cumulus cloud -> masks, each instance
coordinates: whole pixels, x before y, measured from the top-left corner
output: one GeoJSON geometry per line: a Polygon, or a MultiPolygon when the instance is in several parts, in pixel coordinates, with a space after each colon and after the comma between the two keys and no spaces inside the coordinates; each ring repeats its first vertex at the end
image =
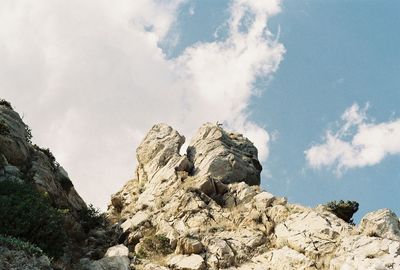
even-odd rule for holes
{"type": "Polygon", "coordinates": [[[264,128],[250,120],[248,106],[250,99],[255,92],[253,85],[258,76],[269,77],[275,72],[284,54],[284,48],[268,30],[267,25],[268,18],[280,11],[280,1],[232,0],[229,7],[231,16],[227,24],[228,37],[205,43],[198,43],[187,48],[175,58],[168,58],[160,45],[174,35],[177,13],[189,1],[179,0],[160,1],[156,0],[85,1],[75,0],[66,1],[54,0],[34,2],[26,0],[5,0],[0,2],[0,96],[11,101],[33,130],[34,141],[40,145],[50,147],[70,174],[78,190],[86,200],[104,208],[110,195],[132,176],[135,164],[135,149],[147,131],[155,122],[167,122],[189,138],[204,121],[224,121],[225,127],[245,133],[259,147],[261,159],[265,160],[268,155],[269,134],[264,128]]]}
{"type": "Polygon", "coordinates": [[[326,133],[323,144],[315,145],[305,151],[307,160],[310,166],[314,168],[320,168],[324,166],[331,167],[336,167],[336,171],[339,175],[345,170],[349,169],[375,165],[381,162],[386,156],[400,154],[400,119],[391,120],[386,122],[376,123],[369,119],[367,115],[368,103],[364,108],[360,108],[358,104],[354,104],[344,112],[341,118],[342,126],[335,132],[329,129],[326,133]]]}

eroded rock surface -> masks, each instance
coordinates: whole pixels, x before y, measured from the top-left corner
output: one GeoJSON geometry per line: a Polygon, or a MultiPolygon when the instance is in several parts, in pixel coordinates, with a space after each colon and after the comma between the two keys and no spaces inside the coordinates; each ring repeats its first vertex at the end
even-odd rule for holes
{"type": "MultiPolygon", "coordinates": [[[[0,181],[5,187],[12,186],[17,183],[23,186],[28,186],[40,196],[44,197],[50,209],[56,210],[62,220],[61,228],[66,234],[67,240],[53,249],[59,248],[63,254],[60,258],[54,258],[50,261],[45,261],[46,256],[39,257],[31,256],[21,248],[17,250],[12,250],[0,241],[0,269],[54,269],[77,269],[76,265],[82,256],[87,256],[92,259],[101,258],[115,237],[112,233],[100,230],[92,230],[83,225],[88,223],[89,216],[82,217],[82,213],[88,209],[86,204],[76,191],[72,182],[67,173],[48,149],[32,144],[31,139],[32,135],[29,128],[23,121],[19,115],[7,101],[0,99],[0,181]]],[[[55,223],[57,221],[39,219],[34,215],[24,223],[19,221],[15,226],[29,227],[33,220],[37,221],[38,226],[55,223]]],[[[35,227],[35,231],[29,232],[33,239],[45,242],[45,238],[39,228],[35,227]]],[[[6,212],[10,219],[14,218],[18,219],[21,213],[14,213],[6,212]]],[[[11,236],[23,238],[16,229],[11,236]]],[[[27,205],[28,209],[35,209],[35,205],[27,205]]],[[[30,204],[29,200],[25,198],[25,203],[30,204]]],[[[24,241],[30,239],[19,239],[24,241]]]]}
{"type": "Polygon", "coordinates": [[[180,155],[180,148],[184,142],[184,137],[167,125],[161,124],[155,125],[138,148],[137,154],[139,162],[135,179],[128,182],[121,191],[113,195],[108,212],[110,218],[121,225],[123,232],[119,240],[130,249],[131,267],[137,269],[313,269],[400,269],[399,256],[399,225],[397,216],[388,210],[381,210],[366,216],[358,228],[347,223],[322,207],[313,209],[287,203],[286,199],[275,196],[259,188],[261,167],[257,158],[257,150],[251,142],[242,135],[225,131],[220,126],[208,123],[202,126],[192,140],[188,148],[187,155],[180,155]]]}
{"type": "MultiPolygon", "coordinates": [[[[323,207],[309,208],[287,202],[286,198],[276,196],[259,188],[261,167],[257,157],[257,150],[251,142],[242,135],[224,130],[221,126],[208,123],[202,126],[191,141],[185,155],[179,154],[186,138],[167,124],[154,125],[137,149],[138,164],[134,179],[128,181],[122,189],[112,196],[107,215],[112,227],[92,229],[84,233],[78,219],[79,210],[87,206],[76,192],[67,174],[48,151],[31,144],[29,131],[17,113],[7,106],[0,105],[0,181],[27,182],[32,183],[38,191],[47,193],[56,208],[67,209],[65,224],[71,238],[78,239],[83,247],[68,246],[79,260],[75,263],[68,261],[56,269],[107,269],[166,270],[170,269],[193,270],[219,269],[294,270],[400,269],[400,224],[397,215],[386,208],[367,214],[358,227],[348,224],[323,207]]],[[[0,244],[0,260],[6,260],[0,268],[17,266],[19,257],[24,268],[32,260],[30,269],[53,269],[51,263],[44,257],[29,257],[24,252],[10,250],[0,244]]]]}
{"type": "Polygon", "coordinates": [[[192,140],[188,149],[188,154],[189,158],[194,164],[194,175],[204,175],[209,174],[214,178],[226,184],[237,182],[244,182],[250,185],[260,185],[260,175],[262,168],[257,156],[258,152],[255,146],[246,138],[241,134],[225,131],[218,125],[207,123],[201,127],[192,140]]]}

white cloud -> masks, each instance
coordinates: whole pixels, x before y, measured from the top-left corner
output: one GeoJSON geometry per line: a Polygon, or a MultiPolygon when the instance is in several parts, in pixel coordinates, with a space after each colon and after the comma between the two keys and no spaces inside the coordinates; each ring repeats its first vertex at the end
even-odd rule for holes
{"type": "Polygon", "coordinates": [[[386,156],[391,155],[400,154],[400,119],[379,123],[375,123],[368,118],[366,112],[368,108],[368,104],[361,110],[358,104],[354,104],[344,112],[341,118],[343,125],[338,131],[327,130],[323,144],[315,145],[305,151],[306,157],[311,167],[316,168],[320,168],[324,166],[332,167],[336,167],[336,172],[340,175],[345,170],[353,168],[358,168],[375,165],[381,162],[386,156]]]}
{"type": "Polygon", "coordinates": [[[35,2],[20,0],[5,0],[0,2],[0,96],[12,101],[17,110],[24,113],[26,122],[32,127],[35,143],[50,147],[72,177],[78,190],[88,202],[104,207],[111,193],[116,191],[133,173],[135,162],[135,150],[146,132],[154,123],[165,122],[173,126],[189,138],[204,121],[223,121],[227,127],[242,132],[255,142],[263,160],[267,159],[269,135],[264,128],[249,120],[248,105],[254,91],[253,84],[258,76],[269,77],[275,72],[284,53],[284,48],[266,28],[268,18],[280,11],[280,1],[232,0],[230,9],[229,34],[226,39],[207,43],[197,43],[175,58],[169,60],[159,45],[170,37],[180,7],[187,1],[181,0],[160,1],[156,0],[85,1],[75,0],[66,1],[52,0],[35,2]],[[247,23],[245,31],[241,28],[242,17],[252,15],[252,20],[247,23]]]}

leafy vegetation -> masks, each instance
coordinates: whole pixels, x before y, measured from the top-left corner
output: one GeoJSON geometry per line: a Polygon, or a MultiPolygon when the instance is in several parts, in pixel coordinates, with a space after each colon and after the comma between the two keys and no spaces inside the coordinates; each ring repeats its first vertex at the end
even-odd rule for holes
{"type": "Polygon", "coordinates": [[[4,106],[12,110],[13,108],[11,104],[11,103],[6,100],[2,99],[0,99],[0,106],[4,106]]]}
{"type": "Polygon", "coordinates": [[[342,200],[338,201],[333,201],[329,202],[325,205],[329,211],[333,213],[338,217],[347,222],[354,225],[354,222],[352,218],[355,212],[356,213],[357,212],[359,207],[359,203],[355,201],[345,201],[342,200]]]}
{"type": "Polygon", "coordinates": [[[81,209],[79,212],[79,219],[83,228],[86,233],[90,231],[90,230],[100,226],[105,223],[105,218],[104,214],[100,213],[100,210],[96,208],[91,204],[89,204],[87,208],[81,209]]]}
{"type": "Polygon", "coordinates": [[[144,238],[144,239],[141,244],[141,248],[139,251],[138,255],[142,257],[144,257],[149,256],[146,254],[159,254],[166,255],[170,254],[174,251],[173,250],[170,244],[170,240],[165,235],[159,234],[161,235],[156,235],[149,237],[144,238]]]}
{"type": "Polygon", "coordinates": [[[26,184],[22,184],[9,181],[2,181],[0,185],[0,234],[16,237],[24,241],[30,242],[42,249],[47,254],[52,257],[60,257],[63,253],[63,249],[67,240],[65,232],[63,228],[63,215],[51,206],[50,202],[47,197],[39,193],[30,186],[26,184]]]}
{"type": "Polygon", "coordinates": [[[48,158],[52,166],[54,172],[55,171],[60,167],[60,165],[56,160],[53,154],[49,148],[42,148],[35,144],[33,147],[37,150],[40,151],[45,154],[48,158]]]}
{"type": "Polygon", "coordinates": [[[31,243],[17,238],[5,235],[0,235],[0,245],[5,246],[11,249],[24,251],[29,254],[39,256],[43,255],[43,250],[31,243]]]}
{"type": "Polygon", "coordinates": [[[31,131],[32,132],[29,126],[27,125],[25,125],[25,136],[26,140],[30,143],[32,143],[32,135],[31,131]]]}

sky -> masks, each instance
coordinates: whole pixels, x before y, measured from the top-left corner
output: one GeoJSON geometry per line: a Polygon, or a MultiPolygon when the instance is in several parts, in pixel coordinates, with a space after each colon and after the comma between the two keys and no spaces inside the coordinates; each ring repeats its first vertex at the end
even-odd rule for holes
{"type": "Polygon", "coordinates": [[[1,0],[0,5],[0,96],[10,101],[32,129],[34,142],[44,147],[49,147],[66,170],[85,201],[105,209],[112,193],[118,191],[125,182],[133,177],[136,164],[135,149],[153,124],[165,121],[187,137],[187,143],[202,123],[220,121],[228,129],[244,133],[257,146],[264,169],[261,184],[263,188],[290,201],[312,207],[333,200],[356,200],[361,204],[356,220],[368,212],[387,207],[400,214],[400,205],[397,199],[400,188],[400,56],[399,15],[400,5],[399,1],[281,0],[134,0],[107,1],[103,0],[47,0],[36,2],[25,0],[1,0]]]}

